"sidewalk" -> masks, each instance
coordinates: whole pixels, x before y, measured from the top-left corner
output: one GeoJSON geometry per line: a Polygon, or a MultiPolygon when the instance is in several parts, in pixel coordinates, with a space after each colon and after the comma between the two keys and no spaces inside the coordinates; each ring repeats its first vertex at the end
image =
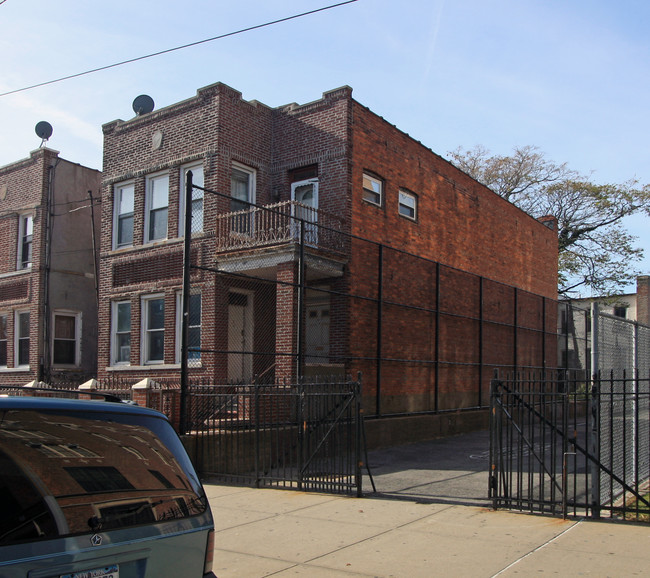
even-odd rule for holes
{"type": "Polygon", "coordinates": [[[205,488],[212,508],[216,530],[214,572],[220,578],[253,578],[267,576],[350,577],[354,576],[409,577],[461,576],[482,577],[542,574],[622,577],[646,575],[650,568],[650,526],[599,521],[576,521],[501,511],[453,503],[421,503],[399,499],[357,498],[285,490],[255,489],[207,484],[205,488]]]}

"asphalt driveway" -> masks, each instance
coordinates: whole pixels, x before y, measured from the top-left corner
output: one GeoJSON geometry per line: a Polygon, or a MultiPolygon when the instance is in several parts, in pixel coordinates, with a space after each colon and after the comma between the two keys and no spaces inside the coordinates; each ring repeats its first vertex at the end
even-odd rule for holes
{"type": "MultiPolygon", "coordinates": [[[[387,497],[413,500],[419,502],[444,503],[477,506],[488,506],[489,433],[485,430],[431,441],[410,444],[368,452],[368,464],[378,495],[387,497]]],[[[370,476],[364,466],[363,490],[365,496],[372,497],[373,491],[370,476]]]]}

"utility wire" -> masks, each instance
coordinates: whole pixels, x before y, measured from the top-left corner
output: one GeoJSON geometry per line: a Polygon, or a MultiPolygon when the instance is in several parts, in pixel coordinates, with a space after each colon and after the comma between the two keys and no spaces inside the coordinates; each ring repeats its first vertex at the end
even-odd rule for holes
{"type": "MultiPolygon", "coordinates": [[[[347,0],[342,2],[301,13],[245,28],[213,37],[153,53],[81,72],[56,79],[9,91],[0,94],[1,97],[68,80],[101,71],[113,68],[154,57],[191,47],[221,39],[285,22],[353,3],[359,0],[347,0]]],[[[4,3],[7,0],[0,0],[0,4],[4,3]]]]}

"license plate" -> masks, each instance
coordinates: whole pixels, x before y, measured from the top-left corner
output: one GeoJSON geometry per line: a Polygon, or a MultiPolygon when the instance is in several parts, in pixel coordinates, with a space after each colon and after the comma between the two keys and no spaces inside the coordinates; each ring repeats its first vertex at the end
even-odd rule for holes
{"type": "Polygon", "coordinates": [[[61,575],[60,578],[119,578],[119,566],[116,564],[105,567],[61,575]]]}

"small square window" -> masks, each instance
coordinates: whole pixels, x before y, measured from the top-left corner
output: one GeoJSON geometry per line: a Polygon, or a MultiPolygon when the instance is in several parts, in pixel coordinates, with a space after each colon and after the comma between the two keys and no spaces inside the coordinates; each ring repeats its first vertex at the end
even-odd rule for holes
{"type": "Polygon", "coordinates": [[[399,214],[410,219],[415,220],[417,219],[417,198],[414,194],[400,189],[399,194],[399,199],[398,208],[399,214]]]}
{"type": "Polygon", "coordinates": [[[367,174],[363,174],[363,200],[376,205],[380,206],[382,205],[383,189],[383,182],[376,178],[367,174]]]}

